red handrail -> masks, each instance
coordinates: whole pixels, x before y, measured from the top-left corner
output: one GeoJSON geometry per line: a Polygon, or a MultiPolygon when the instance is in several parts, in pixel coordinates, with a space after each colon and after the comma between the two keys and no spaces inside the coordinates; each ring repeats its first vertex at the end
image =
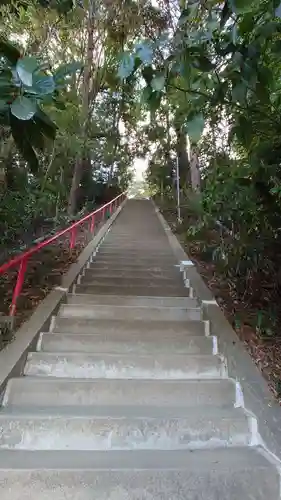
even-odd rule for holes
{"type": "Polygon", "coordinates": [[[4,274],[10,269],[19,266],[19,269],[15,286],[13,292],[12,301],[10,307],[10,316],[15,317],[17,300],[21,292],[23,284],[28,261],[31,256],[52,243],[69,232],[71,233],[70,242],[70,249],[73,249],[75,245],[77,232],[77,228],[86,222],[90,220],[90,231],[93,232],[95,225],[95,219],[97,214],[101,213],[103,220],[106,208],[109,209],[110,214],[126,199],[126,193],[122,193],[98,209],[89,214],[65,229],[58,232],[54,235],[42,241],[28,250],[19,254],[6,263],[2,264],[0,267],[0,275],[4,274]]]}

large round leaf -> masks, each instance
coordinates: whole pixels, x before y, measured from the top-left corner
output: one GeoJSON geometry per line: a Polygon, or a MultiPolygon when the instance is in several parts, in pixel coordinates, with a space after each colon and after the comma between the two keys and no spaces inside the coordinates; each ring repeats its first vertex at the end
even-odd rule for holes
{"type": "Polygon", "coordinates": [[[24,85],[31,87],[33,83],[33,75],[34,71],[38,68],[38,64],[37,60],[33,57],[29,57],[27,56],[22,58],[17,61],[16,68],[18,75],[24,85]]]}
{"type": "Polygon", "coordinates": [[[154,77],[151,83],[152,88],[157,91],[161,91],[164,89],[165,85],[165,76],[163,75],[159,75],[154,77]]]}
{"type": "Polygon", "coordinates": [[[147,64],[151,64],[153,59],[153,50],[151,46],[148,42],[144,42],[139,44],[136,46],[136,53],[143,63],[147,64]]]}
{"type": "Polygon", "coordinates": [[[118,70],[118,75],[121,79],[125,79],[129,77],[133,72],[134,68],[134,57],[131,55],[127,53],[124,53],[122,59],[121,63],[118,70]]]}
{"type": "Polygon", "coordinates": [[[55,88],[55,84],[54,80],[52,76],[46,75],[43,73],[35,73],[33,76],[33,82],[32,89],[37,93],[35,94],[44,95],[51,94],[54,92],[55,88]]]}
{"type": "Polygon", "coordinates": [[[63,79],[68,76],[71,76],[79,70],[81,70],[83,66],[82,66],[81,62],[73,61],[73,62],[61,65],[56,71],[54,75],[55,82],[56,81],[63,79]]]}
{"type": "Polygon", "coordinates": [[[13,102],[11,106],[11,111],[14,116],[21,120],[29,120],[33,117],[37,110],[37,105],[36,100],[22,96],[21,97],[17,97],[13,102]]]}
{"type": "Polygon", "coordinates": [[[196,143],[200,140],[204,127],[205,122],[204,117],[202,113],[198,113],[200,114],[195,115],[189,120],[187,121],[186,126],[186,130],[188,135],[191,142],[192,143],[196,143]]]}

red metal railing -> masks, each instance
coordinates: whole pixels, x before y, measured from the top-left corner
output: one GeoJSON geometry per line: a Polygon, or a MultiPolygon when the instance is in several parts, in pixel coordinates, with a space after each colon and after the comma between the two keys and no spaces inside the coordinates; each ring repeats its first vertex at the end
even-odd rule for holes
{"type": "Polygon", "coordinates": [[[101,215],[101,220],[104,220],[107,209],[111,215],[126,198],[126,193],[123,193],[98,209],[87,215],[67,228],[58,232],[54,235],[42,241],[28,250],[16,256],[6,263],[0,266],[0,275],[4,274],[12,268],[19,266],[16,283],[13,292],[9,313],[11,317],[15,316],[18,297],[19,297],[22,290],[23,285],[28,262],[31,256],[54,242],[63,236],[70,233],[70,249],[75,248],[78,227],[81,227],[84,223],[89,222],[89,228],[92,233],[94,232],[96,220],[98,215],[101,215]]]}

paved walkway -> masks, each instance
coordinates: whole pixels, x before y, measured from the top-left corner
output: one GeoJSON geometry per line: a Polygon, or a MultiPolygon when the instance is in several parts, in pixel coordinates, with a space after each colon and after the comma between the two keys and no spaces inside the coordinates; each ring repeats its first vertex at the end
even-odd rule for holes
{"type": "Polygon", "coordinates": [[[210,332],[198,299],[190,297],[168,239],[151,202],[129,200],[100,247],[82,273],[75,288],[50,325],[50,331],[41,333],[36,351],[29,354],[22,377],[9,380],[0,414],[0,499],[5,500],[248,500],[280,499],[280,475],[262,448],[256,447],[257,421],[240,406],[236,383],[228,377],[226,360],[219,354],[216,332],[210,332]]]}

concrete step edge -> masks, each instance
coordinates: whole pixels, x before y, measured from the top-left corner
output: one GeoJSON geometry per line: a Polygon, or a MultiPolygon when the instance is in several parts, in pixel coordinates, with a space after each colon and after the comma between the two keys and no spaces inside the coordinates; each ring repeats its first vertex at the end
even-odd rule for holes
{"type": "MultiPolygon", "coordinates": [[[[55,340],[56,352],[62,352],[57,350],[59,341],[63,344],[67,342],[77,341],[77,343],[82,342],[86,342],[86,350],[77,351],[79,346],[75,346],[76,352],[88,352],[91,343],[94,349],[98,344],[100,350],[94,352],[102,352],[102,346],[104,345],[105,352],[119,352],[143,353],[151,351],[152,347],[155,347],[154,353],[163,352],[167,349],[167,352],[182,352],[195,354],[196,351],[194,345],[201,349],[206,347],[210,354],[218,354],[218,341],[216,336],[188,336],[188,338],[184,338],[177,341],[174,339],[164,339],[162,342],[163,347],[159,348],[159,341],[155,338],[138,339],[130,336],[119,338],[114,334],[109,338],[102,335],[87,333],[83,334],[79,333],[47,332],[41,332],[36,345],[36,352],[55,352],[48,349],[44,348],[44,341],[51,342],[55,340]],[[125,348],[127,344],[128,348],[126,352],[125,348]]],[[[66,352],[74,352],[72,347],[66,352]]]]}
{"type": "Polygon", "coordinates": [[[87,417],[66,415],[48,416],[28,415],[30,416],[0,415],[1,434],[0,439],[0,449],[36,449],[61,450],[66,449],[89,450],[118,450],[143,449],[151,450],[156,449],[170,450],[179,449],[193,449],[218,448],[224,446],[250,446],[253,440],[251,417],[240,411],[234,409],[226,411],[213,411],[209,410],[207,415],[198,410],[190,412],[187,417],[143,417],[128,415],[122,417],[98,416],[87,417]]]}
{"type": "Polygon", "coordinates": [[[201,472],[210,470],[210,466],[220,469],[247,469],[259,467],[268,469],[276,466],[261,447],[232,447],[212,450],[176,451],[150,451],[150,450],[98,452],[88,451],[56,451],[40,451],[36,452],[21,450],[14,451],[6,450],[0,450],[0,470],[14,469],[38,470],[42,469],[82,470],[135,470],[184,470],[192,468],[198,473],[198,467],[201,472]]]}
{"type": "MultiPolygon", "coordinates": [[[[138,301],[142,302],[146,300],[150,303],[159,301],[159,306],[161,306],[161,301],[164,303],[170,301],[172,302],[168,306],[164,305],[161,307],[172,307],[170,308],[179,307],[195,308],[200,307],[199,302],[197,298],[183,297],[176,297],[154,296],[144,296],[122,295],[112,295],[108,294],[100,297],[94,294],[84,294],[68,293],[66,299],[72,305],[76,304],[79,305],[85,301],[84,304],[91,303],[90,301],[92,300],[98,304],[98,300],[102,300],[101,301],[103,305],[111,305],[111,302],[117,301],[125,303],[120,305],[130,305],[130,302],[134,302],[134,306],[139,306],[138,301]],[[182,305],[178,306],[177,303],[182,303],[182,305]]],[[[113,305],[119,305],[118,303],[113,305]]],[[[158,304],[155,306],[158,307],[158,304]]]]}
{"type": "Polygon", "coordinates": [[[25,376],[33,375],[44,378],[52,375],[59,378],[103,378],[110,379],[114,378],[155,379],[188,379],[196,377],[211,379],[210,378],[218,377],[227,378],[227,366],[226,359],[220,355],[201,355],[179,354],[168,355],[167,353],[154,355],[144,354],[116,354],[100,353],[96,354],[80,353],[63,353],[33,352],[28,354],[24,372],[25,376]]]}

